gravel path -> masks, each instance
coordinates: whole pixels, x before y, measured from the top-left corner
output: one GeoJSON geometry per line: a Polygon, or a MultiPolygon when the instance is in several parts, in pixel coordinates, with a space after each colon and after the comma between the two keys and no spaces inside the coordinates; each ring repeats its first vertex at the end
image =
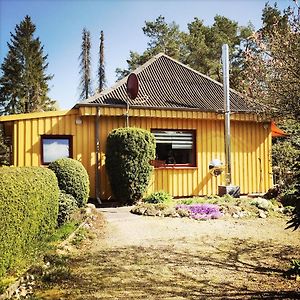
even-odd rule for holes
{"type": "MultiPolygon", "coordinates": [[[[300,231],[293,232],[285,230],[285,220],[273,218],[263,219],[258,218],[254,219],[243,220],[225,219],[202,221],[191,220],[186,218],[171,218],[149,217],[131,214],[130,211],[131,207],[121,207],[117,208],[102,208],[98,210],[105,215],[105,219],[108,221],[105,245],[110,247],[131,245],[142,246],[157,244],[161,244],[171,240],[174,242],[182,239],[193,240],[201,238],[206,238],[210,241],[220,238],[225,239],[249,239],[265,242],[269,240],[275,243],[294,246],[300,246],[300,231]]],[[[103,246],[103,240],[99,243],[95,243],[94,247],[103,246]]]]}
{"type": "Polygon", "coordinates": [[[38,299],[60,300],[131,299],[151,299],[155,300],[164,299],[232,299],[300,299],[300,281],[285,278],[282,273],[289,267],[291,258],[299,258],[300,231],[295,232],[284,230],[286,220],[277,218],[238,220],[232,218],[207,221],[197,221],[184,218],[167,218],[138,216],[130,213],[130,207],[96,209],[104,215],[105,223],[101,214],[96,214],[92,226],[95,238],[80,247],[69,261],[71,276],[50,286],[45,285],[37,291],[38,299]]]}

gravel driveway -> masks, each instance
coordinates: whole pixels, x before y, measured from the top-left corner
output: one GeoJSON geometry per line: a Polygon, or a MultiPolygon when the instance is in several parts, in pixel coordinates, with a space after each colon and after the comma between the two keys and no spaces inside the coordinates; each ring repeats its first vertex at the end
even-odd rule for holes
{"type": "Polygon", "coordinates": [[[102,214],[97,214],[92,225],[96,238],[81,247],[71,258],[69,264],[72,276],[63,282],[42,288],[36,295],[42,299],[82,299],[86,300],[107,299],[203,299],[300,299],[300,282],[285,278],[282,273],[289,267],[291,258],[300,258],[300,231],[295,232],[284,230],[286,220],[276,218],[237,220],[232,218],[207,221],[198,221],[187,219],[137,216],[130,213],[130,207],[96,209],[102,214]],[[106,221],[103,226],[103,215],[106,221]]]}
{"type": "Polygon", "coordinates": [[[244,220],[224,219],[201,221],[192,220],[187,218],[172,218],[150,217],[137,215],[130,213],[131,207],[121,207],[117,208],[101,208],[99,210],[104,216],[108,223],[105,244],[112,247],[117,246],[136,245],[141,246],[157,244],[172,240],[175,242],[179,239],[194,240],[200,238],[206,238],[211,241],[222,237],[222,239],[253,239],[257,241],[268,241],[275,243],[280,243],[285,245],[300,246],[300,231],[294,232],[285,230],[285,220],[281,219],[260,219],[260,218],[244,220]]]}

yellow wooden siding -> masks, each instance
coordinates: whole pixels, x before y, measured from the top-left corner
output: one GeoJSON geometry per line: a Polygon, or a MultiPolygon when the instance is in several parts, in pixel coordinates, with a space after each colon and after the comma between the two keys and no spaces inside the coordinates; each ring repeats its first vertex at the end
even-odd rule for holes
{"type": "MultiPolygon", "coordinates": [[[[143,128],[148,130],[155,129],[180,129],[196,130],[196,168],[179,168],[155,169],[150,184],[148,192],[162,190],[168,191],[174,196],[209,195],[217,193],[218,185],[224,184],[224,174],[215,178],[209,172],[208,165],[211,160],[217,158],[224,162],[224,125],[223,116],[213,113],[205,113],[193,111],[176,111],[168,110],[162,111],[156,110],[132,109],[129,126],[143,128]]],[[[78,110],[74,109],[68,112],[42,115],[31,114],[29,119],[18,117],[14,122],[14,165],[19,166],[37,166],[41,164],[41,135],[48,134],[73,135],[73,158],[82,162],[89,174],[91,185],[91,196],[95,198],[95,107],[86,107],[78,110]],[[76,126],[75,119],[81,116],[82,124],[76,126]]],[[[257,122],[257,117],[250,115],[239,115],[235,114],[231,123],[232,159],[232,183],[240,186],[242,194],[261,192],[266,192],[272,184],[270,161],[271,145],[271,134],[270,127],[265,128],[267,123],[257,122]]],[[[101,199],[107,199],[111,196],[111,192],[105,170],[105,149],[107,136],[112,129],[125,126],[124,108],[100,108],[99,136],[100,140],[100,195],[101,199]]],[[[9,120],[4,117],[0,121],[13,121],[11,116],[9,120]]]]}
{"type": "MultiPolygon", "coordinates": [[[[217,158],[224,162],[225,157],[224,152],[224,129],[223,120],[214,120],[176,119],[140,117],[130,117],[130,126],[142,128],[149,130],[154,129],[188,129],[196,131],[196,157],[197,167],[193,168],[178,168],[156,169],[153,174],[148,192],[162,190],[168,191],[174,196],[206,195],[217,194],[218,185],[224,184],[224,174],[217,177],[212,176],[209,172],[208,165],[212,159],[217,158]]],[[[240,186],[243,194],[251,193],[266,192],[272,183],[269,164],[270,158],[269,154],[271,147],[270,141],[271,137],[270,130],[264,128],[262,123],[250,121],[232,121],[231,125],[232,135],[232,183],[240,186]],[[261,164],[258,162],[261,158],[261,164]]],[[[112,129],[125,126],[124,117],[102,117],[100,119],[100,140],[101,162],[100,166],[101,188],[101,198],[106,199],[111,196],[109,185],[105,170],[105,153],[106,139],[108,134],[112,129]]]]}
{"type": "Polygon", "coordinates": [[[63,115],[34,118],[23,120],[16,120],[14,123],[14,142],[13,146],[14,150],[14,166],[41,166],[41,136],[45,134],[48,135],[73,135],[73,158],[74,158],[82,162],[88,173],[91,184],[91,195],[95,196],[95,136],[94,117],[85,117],[81,125],[76,125],[75,120],[77,116],[75,114],[63,115]]]}

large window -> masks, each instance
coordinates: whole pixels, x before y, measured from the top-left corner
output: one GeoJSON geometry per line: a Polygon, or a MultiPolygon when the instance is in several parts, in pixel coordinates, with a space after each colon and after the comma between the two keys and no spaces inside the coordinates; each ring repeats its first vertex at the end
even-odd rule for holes
{"type": "Polygon", "coordinates": [[[196,151],[195,146],[195,131],[189,131],[167,130],[152,130],[156,140],[156,158],[154,162],[154,166],[158,167],[181,166],[196,166],[195,159],[196,155],[195,154],[196,151]]]}
{"type": "Polygon", "coordinates": [[[42,164],[48,164],[53,161],[57,159],[67,157],[72,158],[72,136],[64,135],[43,135],[42,138],[42,164]]]}

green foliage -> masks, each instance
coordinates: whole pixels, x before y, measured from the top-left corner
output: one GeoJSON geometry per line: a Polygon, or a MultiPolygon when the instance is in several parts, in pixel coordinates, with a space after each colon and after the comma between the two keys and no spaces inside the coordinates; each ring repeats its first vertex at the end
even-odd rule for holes
{"type": "Polygon", "coordinates": [[[291,261],[291,265],[289,270],[285,272],[285,275],[289,277],[294,276],[298,277],[299,275],[300,277],[300,260],[299,260],[296,259],[291,261]]]}
{"type": "Polygon", "coordinates": [[[60,190],[68,194],[72,195],[75,199],[78,207],[83,207],[87,202],[89,195],[89,178],[87,173],[85,169],[82,164],[78,161],[70,158],[62,158],[50,163],[49,165],[49,169],[53,170],[57,177],[60,190]]]}
{"type": "Polygon", "coordinates": [[[159,191],[157,192],[151,193],[151,194],[143,199],[144,202],[149,203],[157,204],[158,203],[171,203],[173,199],[173,197],[168,193],[163,191],[159,191]]]}
{"type": "Polygon", "coordinates": [[[9,165],[10,161],[9,156],[9,148],[5,142],[3,131],[2,127],[0,125],[0,166],[5,165],[9,165]]]}
{"type": "Polygon", "coordinates": [[[273,170],[276,182],[280,189],[282,202],[286,205],[291,205],[295,206],[294,213],[291,220],[288,223],[288,228],[298,228],[300,223],[299,209],[300,195],[300,112],[299,108],[300,88],[299,66],[300,62],[300,26],[299,18],[293,10],[287,9],[282,12],[278,9],[276,5],[273,7],[266,3],[263,13],[263,27],[253,37],[253,41],[257,46],[255,51],[249,51],[246,58],[248,69],[245,91],[249,96],[253,97],[255,102],[264,102],[267,112],[273,117],[281,117],[281,127],[290,135],[285,138],[277,138],[274,143],[273,148],[273,170]]]}
{"type": "Polygon", "coordinates": [[[64,240],[70,236],[70,234],[74,232],[78,226],[80,224],[76,221],[73,220],[71,221],[63,224],[59,227],[58,227],[49,239],[48,241],[53,244],[57,243],[55,242],[60,242],[64,240]]]}
{"type": "Polygon", "coordinates": [[[203,21],[196,18],[192,22],[188,24],[188,32],[185,36],[184,42],[184,46],[186,50],[185,58],[183,60],[184,63],[220,82],[222,82],[222,68],[220,59],[221,57],[221,48],[224,43],[228,44],[230,52],[231,70],[230,83],[232,87],[237,88],[239,87],[240,74],[244,67],[243,62],[242,49],[248,46],[246,38],[250,35],[253,30],[251,23],[246,27],[239,26],[238,23],[220,15],[215,15],[213,26],[205,26],[203,21]]]}
{"type": "Polygon", "coordinates": [[[166,203],[157,203],[157,204],[141,202],[135,206],[131,209],[131,213],[140,215],[151,216],[169,217],[174,216],[172,217],[179,216],[174,206],[170,205],[166,203]]]}
{"type": "Polygon", "coordinates": [[[21,168],[9,167],[2,167],[0,170],[0,268],[0,277],[4,275],[6,271],[17,266],[30,258],[40,242],[45,241],[53,232],[57,224],[58,206],[58,187],[57,180],[54,173],[48,169],[35,167],[25,167],[21,168]]]}
{"type": "Polygon", "coordinates": [[[72,244],[76,246],[80,245],[81,242],[86,239],[87,235],[87,233],[88,233],[86,228],[81,227],[75,234],[75,235],[72,240],[72,244]]]}
{"type": "Polygon", "coordinates": [[[273,171],[275,175],[276,183],[280,185],[284,192],[288,192],[288,190],[293,190],[297,189],[299,185],[300,169],[300,123],[296,120],[291,119],[281,120],[280,127],[288,134],[286,137],[278,138],[274,139],[273,144],[272,151],[272,155],[273,171]]]}
{"type": "Polygon", "coordinates": [[[261,198],[257,198],[253,200],[250,203],[250,204],[255,206],[259,209],[267,211],[275,209],[274,208],[274,207],[271,201],[266,199],[261,198]]]}
{"type": "Polygon", "coordinates": [[[108,136],[106,150],[106,168],[113,194],[119,200],[125,203],[131,204],[141,199],[149,183],[151,173],[153,168],[150,164],[150,160],[155,158],[155,140],[153,135],[148,131],[136,128],[120,128],[112,131],[108,136]]]}
{"type": "Polygon", "coordinates": [[[280,193],[279,197],[284,205],[290,205],[294,206],[293,214],[291,219],[288,223],[288,228],[298,229],[300,225],[300,123],[296,120],[288,119],[282,121],[280,125],[288,135],[288,136],[274,140],[272,151],[273,165],[273,169],[275,180],[279,187],[280,193]]]}
{"type": "Polygon", "coordinates": [[[162,52],[174,58],[200,72],[222,82],[221,66],[220,63],[222,44],[227,43],[229,46],[231,57],[230,57],[232,65],[230,78],[232,87],[238,88],[241,78],[241,72],[245,68],[242,50],[248,47],[248,42],[247,37],[252,33],[253,29],[251,24],[245,27],[238,26],[238,23],[222,16],[216,15],[212,26],[205,26],[203,20],[195,18],[191,23],[187,24],[188,29],[187,33],[180,31],[179,27],[174,21],[168,24],[163,16],[160,16],[153,21],[146,21],[143,30],[144,34],[149,38],[148,47],[141,55],[136,52],[130,51],[130,57],[128,61],[128,70],[117,69],[116,72],[120,79],[125,76],[155,55],[162,52]]]}
{"type": "Polygon", "coordinates": [[[1,70],[3,74],[0,79],[0,114],[10,114],[37,111],[54,110],[54,105],[55,101],[50,100],[47,94],[49,90],[48,81],[52,79],[53,75],[46,75],[45,73],[48,66],[47,59],[47,55],[43,55],[43,47],[40,42],[39,38],[34,38],[36,27],[32,22],[30,17],[26,16],[19,25],[16,25],[14,34],[11,33],[11,39],[8,45],[8,53],[1,66],[1,70]]]}
{"type": "Polygon", "coordinates": [[[263,27],[251,36],[252,43],[256,46],[245,51],[245,55],[247,67],[244,84],[244,93],[251,97],[251,101],[265,105],[265,112],[274,116],[286,118],[293,118],[299,122],[300,116],[300,108],[299,104],[300,90],[300,79],[299,75],[300,55],[300,24],[298,16],[290,8],[281,12],[276,6],[272,7],[267,3],[262,15],[263,27]]]}
{"type": "Polygon", "coordinates": [[[60,191],[59,194],[59,205],[58,218],[57,220],[58,226],[61,226],[67,222],[70,221],[72,215],[75,211],[77,208],[77,204],[75,199],[72,195],[64,193],[65,192],[60,191]]]}
{"type": "Polygon", "coordinates": [[[298,196],[298,200],[295,207],[294,208],[292,212],[292,218],[287,222],[287,226],[288,225],[286,229],[291,229],[295,230],[299,228],[300,228],[300,201],[298,196]]]}
{"type": "Polygon", "coordinates": [[[188,205],[193,204],[203,204],[207,203],[211,204],[230,203],[236,203],[240,201],[240,200],[229,195],[225,195],[221,197],[216,195],[212,195],[210,196],[200,197],[196,197],[179,199],[178,203],[180,204],[184,204],[188,205]]]}

